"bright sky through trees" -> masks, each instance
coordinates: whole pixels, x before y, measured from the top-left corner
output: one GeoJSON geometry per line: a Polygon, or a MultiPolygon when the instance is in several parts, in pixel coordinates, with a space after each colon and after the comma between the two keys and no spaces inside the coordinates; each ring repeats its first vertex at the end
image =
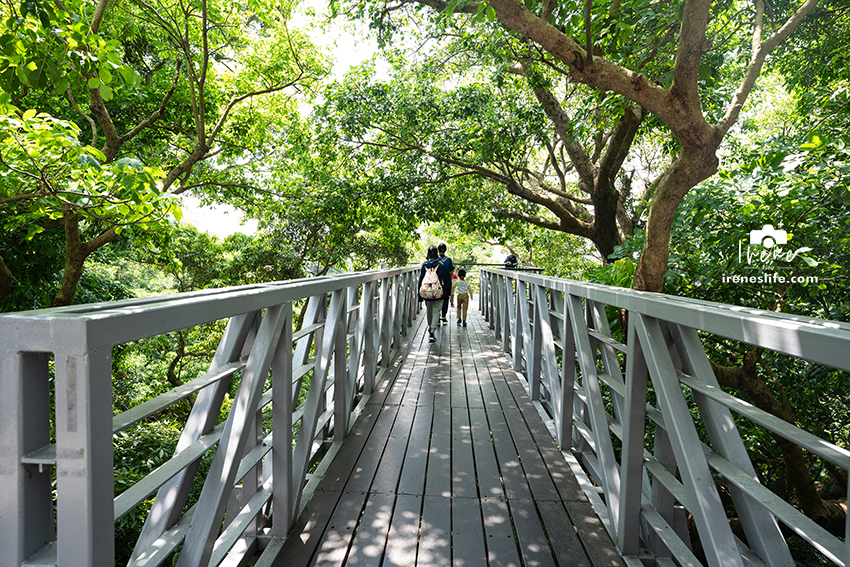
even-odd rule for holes
{"type": "MultiPolygon", "coordinates": [[[[331,73],[335,79],[341,79],[351,68],[362,64],[375,56],[378,51],[375,39],[362,30],[355,29],[363,23],[346,23],[341,20],[335,20],[323,25],[327,9],[325,0],[309,0],[303,4],[291,23],[293,27],[303,29],[308,32],[314,44],[327,53],[334,63],[331,73]]],[[[183,222],[194,226],[200,230],[222,238],[234,233],[255,234],[257,230],[257,222],[250,219],[244,223],[244,215],[232,206],[223,204],[214,207],[201,205],[197,199],[183,195],[183,222]]],[[[382,59],[378,58],[375,63],[376,75],[381,78],[386,78],[390,66],[382,59]]]]}

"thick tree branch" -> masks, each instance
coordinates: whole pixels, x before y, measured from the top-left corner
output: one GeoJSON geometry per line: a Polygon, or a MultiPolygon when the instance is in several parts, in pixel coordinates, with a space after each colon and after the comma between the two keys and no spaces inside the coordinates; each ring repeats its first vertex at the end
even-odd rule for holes
{"type": "Polygon", "coordinates": [[[566,220],[560,219],[558,221],[515,211],[501,211],[506,217],[526,222],[544,228],[581,236],[589,239],[591,233],[589,224],[573,219],[566,220]]]}

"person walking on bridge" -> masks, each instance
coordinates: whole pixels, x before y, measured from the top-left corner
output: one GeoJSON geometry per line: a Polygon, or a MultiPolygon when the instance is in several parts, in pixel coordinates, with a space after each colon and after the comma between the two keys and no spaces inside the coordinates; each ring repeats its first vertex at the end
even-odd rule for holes
{"type": "Polygon", "coordinates": [[[440,321],[448,323],[447,314],[449,309],[451,282],[452,280],[451,275],[454,271],[452,259],[446,255],[447,247],[447,243],[440,243],[438,247],[439,257],[440,260],[447,269],[449,273],[449,286],[444,294],[444,298],[441,311],[442,315],[440,321]]]}
{"type": "Polygon", "coordinates": [[[454,281],[453,286],[453,292],[457,292],[457,324],[466,328],[467,324],[466,320],[469,303],[472,296],[472,291],[466,278],[466,269],[460,268],[458,272],[459,279],[454,281]]]}
{"type": "Polygon", "coordinates": [[[451,288],[451,273],[441,260],[436,246],[430,244],[428,248],[426,258],[422,265],[418,285],[420,301],[424,301],[426,305],[426,316],[428,324],[429,342],[436,343],[435,331],[440,325],[440,315],[444,300],[448,298],[451,288]],[[434,272],[436,276],[436,283],[434,279],[434,272]]]}

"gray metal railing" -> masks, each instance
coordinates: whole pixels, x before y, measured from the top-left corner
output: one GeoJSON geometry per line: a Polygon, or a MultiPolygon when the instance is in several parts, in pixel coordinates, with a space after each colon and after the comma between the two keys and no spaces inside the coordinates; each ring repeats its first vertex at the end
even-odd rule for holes
{"type": "Polygon", "coordinates": [[[629,565],[642,565],[646,559],[659,565],[701,565],[693,550],[685,519],[691,513],[708,564],[714,567],[753,565],[794,566],[780,522],[837,565],[850,566],[850,519],[842,542],[760,483],[733,419],[734,413],[846,471],[850,468],[850,452],[761,410],[721,390],[697,332],[703,332],[850,372],[850,325],[840,323],[515,272],[491,269],[481,271],[480,306],[505,351],[512,354],[514,370],[526,380],[527,389],[577,476],[584,479],[585,492],[629,565]],[[745,531],[747,545],[733,534],[715,482],[721,477],[730,488],[736,513],[745,531]],[[616,340],[609,327],[606,306],[625,311],[628,321],[627,340],[616,340]],[[654,394],[654,405],[646,403],[649,384],[654,394]],[[706,431],[707,443],[700,439],[698,426],[706,431]]]}
{"type": "Polygon", "coordinates": [[[0,325],[0,565],[111,566],[115,564],[114,523],[156,492],[156,497],[129,562],[132,566],[159,566],[179,549],[178,566],[237,564],[265,549],[256,565],[269,564],[309,496],[316,480],[330,461],[374,388],[383,379],[419,309],[416,288],[419,266],[3,315],[0,325]],[[217,320],[229,321],[206,374],[120,414],[112,415],[112,353],[115,346],[217,320]],[[113,435],[192,395],[194,402],[173,457],[118,496],[114,496],[113,435]],[[202,455],[215,451],[198,501],[184,510],[202,455]],[[224,397],[234,386],[237,390],[224,423],[217,424],[224,397]],[[272,432],[263,439],[262,410],[272,403],[272,432]],[[293,332],[293,305],[307,305],[300,330],[293,332]],[[307,399],[296,407],[300,388],[309,379],[307,399]],[[300,424],[293,440],[293,424],[300,424]]]}

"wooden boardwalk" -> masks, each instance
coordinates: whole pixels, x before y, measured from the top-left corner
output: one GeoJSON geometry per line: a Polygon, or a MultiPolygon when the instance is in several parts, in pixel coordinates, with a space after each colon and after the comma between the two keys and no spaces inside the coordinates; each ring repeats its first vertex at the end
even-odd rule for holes
{"type": "Polygon", "coordinates": [[[376,390],[297,523],[274,565],[290,567],[311,566],[499,566],[612,566],[624,564],[520,383],[479,312],[471,310],[467,328],[458,327],[452,318],[438,333],[438,343],[429,345],[422,312],[407,341],[408,355],[399,362],[395,373],[376,390]]]}

